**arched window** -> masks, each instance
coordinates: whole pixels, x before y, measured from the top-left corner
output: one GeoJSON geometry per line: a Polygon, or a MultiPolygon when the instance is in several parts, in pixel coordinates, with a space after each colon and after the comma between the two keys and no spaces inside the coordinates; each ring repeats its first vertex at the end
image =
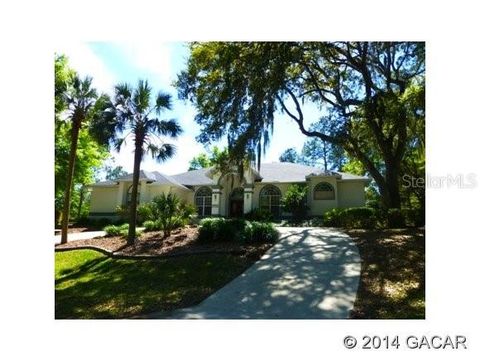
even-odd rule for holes
{"type": "Polygon", "coordinates": [[[335,192],[333,186],[329,183],[325,182],[321,182],[316,185],[314,189],[314,200],[334,200],[335,198],[335,192]]]}
{"type": "Polygon", "coordinates": [[[276,217],[280,216],[280,204],[281,194],[280,189],[276,187],[271,185],[266,185],[268,186],[263,187],[259,195],[259,200],[260,208],[266,210],[270,212],[276,217]]]}
{"type": "MultiPolygon", "coordinates": [[[[131,205],[132,199],[133,184],[129,186],[129,187],[127,190],[126,202],[126,206],[129,207],[131,205]]],[[[140,185],[138,185],[137,190],[137,205],[139,204],[140,200],[140,185]]]]}
{"type": "Polygon", "coordinates": [[[195,197],[195,205],[197,209],[197,212],[198,216],[202,217],[206,216],[210,216],[212,211],[212,192],[210,188],[206,187],[202,187],[196,192],[195,197]]]}

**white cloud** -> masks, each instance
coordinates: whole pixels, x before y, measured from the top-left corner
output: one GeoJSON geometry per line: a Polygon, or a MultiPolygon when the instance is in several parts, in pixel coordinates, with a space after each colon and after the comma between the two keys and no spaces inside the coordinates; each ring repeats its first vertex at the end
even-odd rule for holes
{"type": "Polygon", "coordinates": [[[162,43],[154,44],[151,41],[147,42],[128,42],[116,44],[123,53],[128,61],[137,68],[157,76],[161,82],[163,86],[170,86],[175,76],[172,66],[172,51],[170,43],[162,43]]]}
{"type": "Polygon", "coordinates": [[[87,75],[93,77],[93,85],[99,92],[105,92],[109,94],[112,94],[114,83],[115,85],[115,77],[109,70],[100,57],[98,57],[88,45],[89,44],[79,42],[77,43],[72,42],[72,43],[59,44],[56,48],[56,52],[60,54],[64,54],[68,57],[70,66],[74,69],[83,77],[87,75]]]}

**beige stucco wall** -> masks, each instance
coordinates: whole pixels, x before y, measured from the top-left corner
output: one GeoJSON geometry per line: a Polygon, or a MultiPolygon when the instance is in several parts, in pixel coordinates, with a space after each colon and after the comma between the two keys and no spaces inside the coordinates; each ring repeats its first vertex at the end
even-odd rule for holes
{"type": "Polygon", "coordinates": [[[365,182],[361,181],[346,181],[344,182],[338,182],[339,196],[339,207],[345,208],[350,207],[365,206],[365,182]]]}
{"type": "Polygon", "coordinates": [[[339,190],[337,186],[337,178],[333,177],[310,177],[307,183],[309,187],[308,194],[308,199],[307,203],[309,210],[308,214],[314,216],[323,215],[327,211],[333,208],[338,207],[338,197],[339,190]],[[335,198],[332,200],[314,200],[314,190],[316,185],[324,182],[329,184],[334,188],[335,198]]]}
{"type": "Polygon", "coordinates": [[[96,187],[92,188],[90,203],[90,213],[111,213],[115,211],[118,191],[118,186],[114,186],[110,187],[96,187]]]}
{"type": "MultiPolygon", "coordinates": [[[[365,181],[341,181],[334,177],[310,177],[305,183],[308,187],[307,205],[309,208],[308,215],[313,216],[322,215],[326,211],[336,207],[352,207],[365,205],[365,181]],[[335,200],[313,200],[314,187],[321,182],[327,182],[331,184],[335,191],[335,200]]],[[[132,182],[125,182],[123,189],[123,194],[119,198],[119,186],[103,187],[92,187],[90,213],[114,213],[119,199],[124,203],[126,199],[126,193],[132,182]]],[[[167,185],[149,184],[144,183],[140,188],[140,203],[149,202],[158,194],[172,192],[188,203],[194,204],[194,198],[195,192],[203,186],[196,186],[192,191],[167,185]]],[[[219,204],[219,213],[224,216],[228,216],[229,208],[229,198],[233,189],[237,187],[242,186],[237,178],[232,186],[230,181],[222,182],[219,204]]],[[[290,183],[254,183],[252,198],[252,209],[259,208],[259,195],[264,186],[271,185],[278,187],[283,197],[290,183]]],[[[288,216],[288,213],[283,212],[282,216],[288,216]]],[[[207,187],[213,190],[212,186],[207,187]]]]}

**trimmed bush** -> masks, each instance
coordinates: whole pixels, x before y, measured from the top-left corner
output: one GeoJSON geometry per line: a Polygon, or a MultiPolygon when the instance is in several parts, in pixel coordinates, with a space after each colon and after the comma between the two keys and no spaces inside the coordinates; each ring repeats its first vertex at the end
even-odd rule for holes
{"type": "Polygon", "coordinates": [[[266,209],[256,208],[249,212],[249,213],[245,214],[245,218],[250,221],[270,222],[273,221],[274,217],[272,213],[266,209]]]}
{"type": "Polygon", "coordinates": [[[276,241],[278,238],[278,232],[272,223],[268,223],[252,221],[248,228],[249,230],[247,235],[246,233],[245,241],[253,243],[270,243],[276,241]]]}
{"type": "Polygon", "coordinates": [[[341,217],[344,211],[344,209],[339,208],[335,208],[331,210],[326,212],[325,213],[323,217],[323,222],[325,226],[330,227],[339,227],[343,226],[341,221],[341,217]]]}
{"type": "Polygon", "coordinates": [[[119,236],[124,234],[125,232],[128,233],[128,229],[129,225],[128,224],[124,224],[119,226],[111,225],[106,226],[103,230],[105,231],[107,236],[119,236]]]}
{"type": "Polygon", "coordinates": [[[219,242],[274,242],[278,237],[278,233],[274,226],[270,223],[252,221],[252,222],[242,219],[227,219],[219,217],[217,218],[205,218],[200,223],[199,234],[198,241],[202,243],[219,242]]]}
{"type": "Polygon", "coordinates": [[[325,213],[323,222],[325,226],[334,227],[357,228],[361,228],[370,229],[375,228],[378,222],[378,218],[377,213],[374,209],[366,207],[354,207],[345,209],[337,208],[333,209],[325,213]]]}
{"type": "Polygon", "coordinates": [[[158,221],[154,221],[148,220],[143,223],[143,226],[147,232],[152,231],[161,231],[162,228],[160,223],[158,221]]]}

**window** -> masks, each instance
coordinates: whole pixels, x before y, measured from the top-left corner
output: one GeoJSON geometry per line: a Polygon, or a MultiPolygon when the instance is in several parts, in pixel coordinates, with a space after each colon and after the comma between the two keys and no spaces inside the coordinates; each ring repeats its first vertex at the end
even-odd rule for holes
{"type": "Polygon", "coordinates": [[[202,187],[196,192],[195,197],[195,205],[197,209],[198,216],[202,217],[211,215],[212,207],[212,190],[207,187],[202,187]]]}
{"type": "Polygon", "coordinates": [[[335,192],[333,187],[330,183],[322,182],[316,185],[314,189],[314,200],[334,200],[335,198],[335,192]]]}
{"type": "MultiPolygon", "coordinates": [[[[132,196],[133,184],[127,189],[126,206],[129,207],[130,207],[132,199],[132,196]]],[[[137,188],[137,205],[139,204],[140,200],[140,183],[137,188]]]]}
{"type": "Polygon", "coordinates": [[[280,204],[281,194],[280,190],[276,187],[271,185],[267,185],[260,191],[259,200],[260,208],[269,211],[276,217],[280,216],[280,204]]]}

